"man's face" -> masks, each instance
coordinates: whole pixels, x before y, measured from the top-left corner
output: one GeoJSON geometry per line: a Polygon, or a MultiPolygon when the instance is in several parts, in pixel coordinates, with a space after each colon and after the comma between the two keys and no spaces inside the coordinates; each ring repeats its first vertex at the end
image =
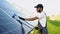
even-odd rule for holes
{"type": "Polygon", "coordinates": [[[37,8],[36,10],[38,10],[36,11],[41,13],[43,10],[43,8],[37,8]]]}

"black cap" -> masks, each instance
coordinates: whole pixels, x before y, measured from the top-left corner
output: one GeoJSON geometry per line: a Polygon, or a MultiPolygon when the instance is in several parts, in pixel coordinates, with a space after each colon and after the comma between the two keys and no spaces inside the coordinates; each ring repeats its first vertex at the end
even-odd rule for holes
{"type": "Polygon", "coordinates": [[[39,5],[35,6],[35,8],[43,8],[43,5],[41,4],[37,4],[39,5]]]}

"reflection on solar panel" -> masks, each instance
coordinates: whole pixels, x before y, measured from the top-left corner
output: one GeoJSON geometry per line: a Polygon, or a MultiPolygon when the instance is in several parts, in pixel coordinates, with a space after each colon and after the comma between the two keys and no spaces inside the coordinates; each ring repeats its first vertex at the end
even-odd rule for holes
{"type": "Polygon", "coordinates": [[[8,15],[3,12],[4,11],[0,9],[0,34],[22,34],[21,31],[21,25],[16,21],[9,17],[8,15]]]}
{"type": "MultiPolygon", "coordinates": [[[[20,19],[18,19],[22,22],[22,28],[21,26],[20,22],[19,22],[11,17],[13,16],[13,15],[17,13],[18,10],[13,6],[10,4],[5,0],[0,0],[0,34],[23,34],[22,29],[23,26],[23,28],[25,33],[24,34],[26,34],[31,31],[34,27],[31,25],[20,19]],[[28,30],[27,31],[27,29],[28,29],[28,30]]],[[[21,13],[18,15],[22,16],[21,13]]]]}

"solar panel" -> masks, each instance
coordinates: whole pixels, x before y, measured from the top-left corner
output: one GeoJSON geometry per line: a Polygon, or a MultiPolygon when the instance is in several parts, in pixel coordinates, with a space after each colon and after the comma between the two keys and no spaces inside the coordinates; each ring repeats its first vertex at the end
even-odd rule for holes
{"type": "Polygon", "coordinates": [[[30,32],[28,31],[31,31],[34,27],[34,26],[27,22],[23,20],[19,19],[18,15],[14,14],[13,16],[15,16],[13,18],[19,22],[24,29],[24,31],[26,34],[30,32]],[[27,29],[28,29],[28,30],[27,31],[27,29]]]}
{"type": "MultiPolygon", "coordinates": [[[[25,33],[23,34],[26,34],[31,31],[34,27],[30,25],[29,26],[30,22],[29,24],[27,23],[25,22],[27,21],[24,21],[20,19],[18,19],[22,22],[22,27],[21,26],[21,24],[16,20],[11,17],[15,14],[18,14],[17,12],[18,11],[14,6],[10,4],[5,0],[0,0],[0,34],[22,34],[22,29],[23,26],[25,33]]],[[[19,13],[20,16],[24,16],[20,13],[19,13]]]]}
{"type": "Polygon", "coordinates": [[[0,34],[22,34],[21,31],[22,33],[21,28],[21,24],[20,24],[16,21],[3,12],[2,8],[1,10],[0,8],[0,34]]]}

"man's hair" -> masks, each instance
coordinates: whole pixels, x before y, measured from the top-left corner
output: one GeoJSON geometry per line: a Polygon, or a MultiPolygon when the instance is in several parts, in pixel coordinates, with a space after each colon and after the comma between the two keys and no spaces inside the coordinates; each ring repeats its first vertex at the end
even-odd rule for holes
{"type": "Polygon", "coordinates": [[[41,4],[37,4],[39,5],[35,6],[35,8],[43,8],[43,5],[41,4]]]}

